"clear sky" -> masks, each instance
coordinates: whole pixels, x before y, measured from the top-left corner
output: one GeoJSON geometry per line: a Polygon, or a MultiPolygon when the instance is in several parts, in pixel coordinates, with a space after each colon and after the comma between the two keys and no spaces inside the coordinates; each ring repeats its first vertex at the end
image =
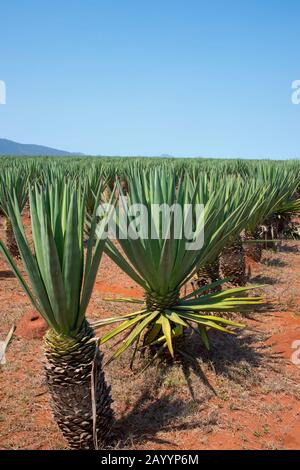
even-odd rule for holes
{"type": "Polygon", "coordinates": [[[300,158],[300,106],[291,103],[291,83],[300,78],[300,0],[159,0],[59,0],[11,0],[0,3],[0,79],[7,83],[7,105],[0,105],[0,137],[27,143],[33,143],[92,154],[115,155],[158,155],[166,153],[178,156],[300,158]]]}

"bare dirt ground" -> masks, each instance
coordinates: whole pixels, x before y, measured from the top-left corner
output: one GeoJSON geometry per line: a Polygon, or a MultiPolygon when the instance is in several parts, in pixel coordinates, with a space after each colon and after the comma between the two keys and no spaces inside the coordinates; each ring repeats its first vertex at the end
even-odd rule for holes
{"type": "MultiPolygon", "coordinates": [[[[112,386],[116,419],[117,448],[160,449],[300,449],[300,368],[291,362],[292,342],[300,339],[300,243],[286,242],[278,253],[265,250],[261,264],[248,264],[251,271],[251,283],[266,284],[265,292],[268,299],[274,301],[275,311],[257,314],[245,319],[247,327],[238,337],[215,333],[210,334],[212,349],[209,353],[200,345],[197,337],[191,336],[186,339],[186,350],[193,354],[196,360],[178,358],[174,363],[167,362],[151,366],[145,373],[138,375],[129,369],[129,354],[105,368],[107,379],[112,386]]],[[[0,367],[0,449],[65,449],[66,445],[52,417],[43,372],[43,348],[42,343],[43,323],[37,319],[28,300],[2,258],[0,262],[0,297],[1,305],[0,328],[0,340],[4,339],[13,323],[18,327],[6,354],[7,364],[0,367]]],[[[105,256],[102,261],[88,314],[89,318],[99,318],[129,311],[133,307],[127,304],[118,304],[104,300],[120,295],[141,298],[141,290],[105,256]]],[[[105,357],[111,353],[105,345],[105,357]]],[[[137,362],[136,369],[142,364],[137,362]]]]}

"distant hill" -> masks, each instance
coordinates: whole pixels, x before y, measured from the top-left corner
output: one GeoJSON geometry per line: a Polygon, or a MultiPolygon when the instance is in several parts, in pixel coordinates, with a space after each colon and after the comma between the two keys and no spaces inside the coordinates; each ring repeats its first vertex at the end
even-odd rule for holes
{"type": "Polygon", "coordinates": [[[5,156],[3,155],[16,156],[69,156],[84,155],[80,153],[73,153],[44,146],[31,144],[23,144],[12,141],[5,139],[0,139],[0,155],[5,156]]]}

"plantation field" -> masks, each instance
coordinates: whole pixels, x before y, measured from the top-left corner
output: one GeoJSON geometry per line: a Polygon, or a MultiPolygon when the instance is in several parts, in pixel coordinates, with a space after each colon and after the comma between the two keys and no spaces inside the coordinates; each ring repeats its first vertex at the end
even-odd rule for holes
{"type": "MultiPolygon", "coordinates": [[[[197,365],[187,360],[163,365],[160,370],[156,367],[152,367],[139,377],[127,370],[128,357],[123,358],[107,367],[106,374],[113,391],[114,407],[117,417],[117,448],[162,449],[298,449],[300,445],[300,370],[291,363],[291,342],[300,338],[300,246],[294,242],[285,242],[278,253],[264,249],[262,263],[247,262],[251,272],[250,282],[267,284],[267,296],[275,300],[275,311],[261,317],[258,313],[246,321],[249,330],[234,338],[223,335],[211,335],[215,348],[211,353],[207,353],[196,338],[192,339],[197,365]]],[[[41,320],[30,320],[37,317],[30,303],[5,263],[1,259],[0,270],[0,289],[1,311],[0,340],[4,338],[13,323],[17,325],[16,333],[6,355],[8,363],[0,369],[0,449],[65,449],[68,445],[63,439],[53,419],[43,372],[43,346],[42,337],[46,327],[41,320]]],[[[120,295],[141,298],[141,289],[120,270],[106,255],[98,273],[93,298],[88,311],[88,317],[97,318],[132,309],[129,304],[116,304],[103,299],[120,295]]],[[[29,215],[25,214],[25,223],[29,227],[29,215]]],[[[105,344],[106,356],[109,349],[105,344]]]]}
{"type": "Polygon", "coordinates": [[[0,449],[297,449],[300,445],[300,228],[300,162],[149,158],[7,158],[0,159],[0,344],[7,360],[0,365],[0,449]],[[13,336],[5,342],[13,326],[13,336]]]}

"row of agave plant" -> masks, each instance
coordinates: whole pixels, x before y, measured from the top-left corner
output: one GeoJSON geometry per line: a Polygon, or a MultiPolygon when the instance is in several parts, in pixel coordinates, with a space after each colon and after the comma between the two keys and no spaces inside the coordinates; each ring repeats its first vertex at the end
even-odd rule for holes
{"type": "MultiPolygon", "coordinates": [[[[195,331],[205,346],[209,349],[209,329],[232,333],[244,326],[223,316],[223,312],[242,312],[265,308],[263,297],[247,295],[250,287],[243,286],[222,289],[222,285],[232,279],[240,278],[240,268],[231,255],[241,246],[241,234],[248,240],[255,240],[257,229],[276,214],[290,214],[299,211],[299,199],[294,197],[300,182],[298,167],[268,163],[244,165],[237,162],[225,172],[226,164],[213,165],[208,162],[197,170],[195,162],[180,167],[177,162],[153,162],[145,165],[138,159],[126,164],[125,169],[119,161],[98,164],[98,160],[90,160],[82,166],[81,161],[59,163],[51,159],[42,165],[32,160],[3,165],[0,183],[0,207],[6,221],[7,242],[0,241],[1,251],[35,308],[47,322],[49,329],[45,337],[45,370],[55,419],[72,449],[96,449],[109,443],[114,420],[110,387],[105,382],[101,345],[121,334],[121,340],[109,360],[117,359],[128,347],[132,350],[132,362],[138,353],[148,348],[152,354],[152,360],[165,352],[172,357],[181,350],[179,339],[188,328],[195,331]],[[144,301],[131,300],[138,310],[128,314],[89,323],[86,314],[102,256],[104,252],[144,290],[144,301]],[[205,241],[200,250],[187,250],[185,237],[176,237],[174,231],[174,215],[171,211],[167,237],[163,234],[161,219],[152,210],[153,204],[175,205],[191,204],[196,237],[204,221],[205,241]],[[156,238],[122,238],[124,216],[130,223],[131,215],[127,208],[136,203],[145,205],[148,209],[149,224],[156,227],[156,238]],[[115,207],[118,243],[102,237],[111,213],[99,220],[97,209],[102,199],[109,200],[115,207]],[[22,221],[22,211],[29,202],[32,243],[22,221]],[[186,295],[184,288],[192,279],[206,276],[205,286],[200,284],[190,293],[186,295]],[[230,278],[220,279],[219,272],[213,272],[220,259],[230,278]],[[203,220],[198,220],[195,208],[199,203],[204,204],[203,220]],[[111,330],[98,338],[96,332],[106,325],[112,325],[111,330]],[[16,260],[20,256],[26,275],[22,273],[16,260]]],[[[118,300],[130,302],[130,298],[118,300]]]]}

